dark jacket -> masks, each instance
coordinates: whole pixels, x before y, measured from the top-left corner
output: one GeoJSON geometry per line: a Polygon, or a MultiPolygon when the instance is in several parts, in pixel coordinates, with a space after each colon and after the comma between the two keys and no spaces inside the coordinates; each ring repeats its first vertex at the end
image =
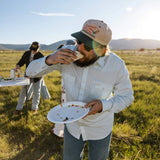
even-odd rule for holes
{"type": "MultiPolygon", "coordinates": [[[[17,66],[18,64],[21,68],[25,63],[26,67],[27,68],[30,62],[31,50],[29,50],[25,52],[17,64],[17,66]]],[[[39,52],[35,54],[33,58],[33,60],[44,57],[44,55],[40,52],[39,52]]],[[[39,80],[43,77],[38,77],[40,78],[33,78],[34,82],[40,81],[39,80]]]]}

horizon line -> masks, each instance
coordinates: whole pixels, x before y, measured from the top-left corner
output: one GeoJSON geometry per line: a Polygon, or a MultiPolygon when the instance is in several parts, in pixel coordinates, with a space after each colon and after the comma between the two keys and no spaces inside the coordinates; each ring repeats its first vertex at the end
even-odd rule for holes
{"type": "MultiPolygon", "coordinates": [[[[160,40],[156,39],[146,38],[115,38],[116,39],[112,39],[110,42],[114,40],[149,40],[160,41],[160,40]]],[[[16,45],[28,45],[26,44],[30,45],[32,42],[28,43],[8,43],[0,42],[0,44],[16,45]]],[[[43,45],[47,45],[62,41],[71,40],[73,39],[63,39],[61,40],[56,41],[49,43],[41,43],[39,40],[38,42],[43,45]]]]}

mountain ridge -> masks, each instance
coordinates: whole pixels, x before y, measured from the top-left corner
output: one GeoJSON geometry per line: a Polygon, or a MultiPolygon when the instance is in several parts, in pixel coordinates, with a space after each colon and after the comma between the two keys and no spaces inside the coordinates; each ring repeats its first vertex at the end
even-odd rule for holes
{"type": "MultiPolygon", "coordinates": [[[[149,49],[155,49],[160,48],[160,40],[146,39],[132,39],[125,38],[121,39],[113,39],[109,44],[111,50],[115,50],[132,49],[138,49],[142,48],[149,49]]],[[[0,50],[9,50],[7,49],[16,50],[28,50],[31,44],[4,44],[0,43],[0,50]]],[[[58,41],[57,42],[47,45],[45,44],[41,44],[41,50],[54,50],[60,46],[62,44],[66,44],[69,39],[64,40],[58,41]]]]}

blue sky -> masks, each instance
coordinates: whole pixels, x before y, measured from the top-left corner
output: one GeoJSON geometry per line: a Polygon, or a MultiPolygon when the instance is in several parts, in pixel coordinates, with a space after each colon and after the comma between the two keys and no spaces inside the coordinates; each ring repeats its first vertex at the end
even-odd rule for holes
{"type": "Polygon", "coordinates": [[[88,19],[99,19],[105,21],[109,25],[112,30],[113,34],[113,39],[128,38],[132,38],[153,39],[160,40],[160,0],[78,0],[80,1],[74,0],[0,0],[0,43],[21,44],[31,43],[33,41],[38,41],[42,44],[50,44],[60,40],[69,39],[73,38],[69,35],[74,32],[80,31],[84,22],[88,19]]]}

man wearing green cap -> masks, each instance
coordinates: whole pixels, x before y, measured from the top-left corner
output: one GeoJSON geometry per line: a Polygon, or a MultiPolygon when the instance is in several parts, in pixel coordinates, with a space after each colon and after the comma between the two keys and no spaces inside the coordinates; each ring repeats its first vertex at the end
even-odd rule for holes
{"type": "Polygon", "coordinates": [[[129,106],[133,100],[133,92],[131,83],[127,69],[122,59],[109,50],[108,45],[112,37],[112,32],[107,24],[100,20],[90,19],[85,22],[81,31],[71,35],[76,38],[77,44],[73,46],[66,46],[61,49],[57,50],[52,54],[39,60],[32,62],[27,69],[27,75],[33,77],[41,76],[54,70],[58,70],[62,73],[66,95],[66,101],[81,101],[86,103],[85,107],[90,108],[88,115],[79,120],[65,125],[64,134],[63,160],[81,160],[83,151],[86,142],[88,142],[89,150],[89,160],[106,160],[109,153],[110,143],[114,118],[114,113],[117,113],[129,106]],[[78,60],[77,52],[80,52],[82,56],[78,60]]]}

